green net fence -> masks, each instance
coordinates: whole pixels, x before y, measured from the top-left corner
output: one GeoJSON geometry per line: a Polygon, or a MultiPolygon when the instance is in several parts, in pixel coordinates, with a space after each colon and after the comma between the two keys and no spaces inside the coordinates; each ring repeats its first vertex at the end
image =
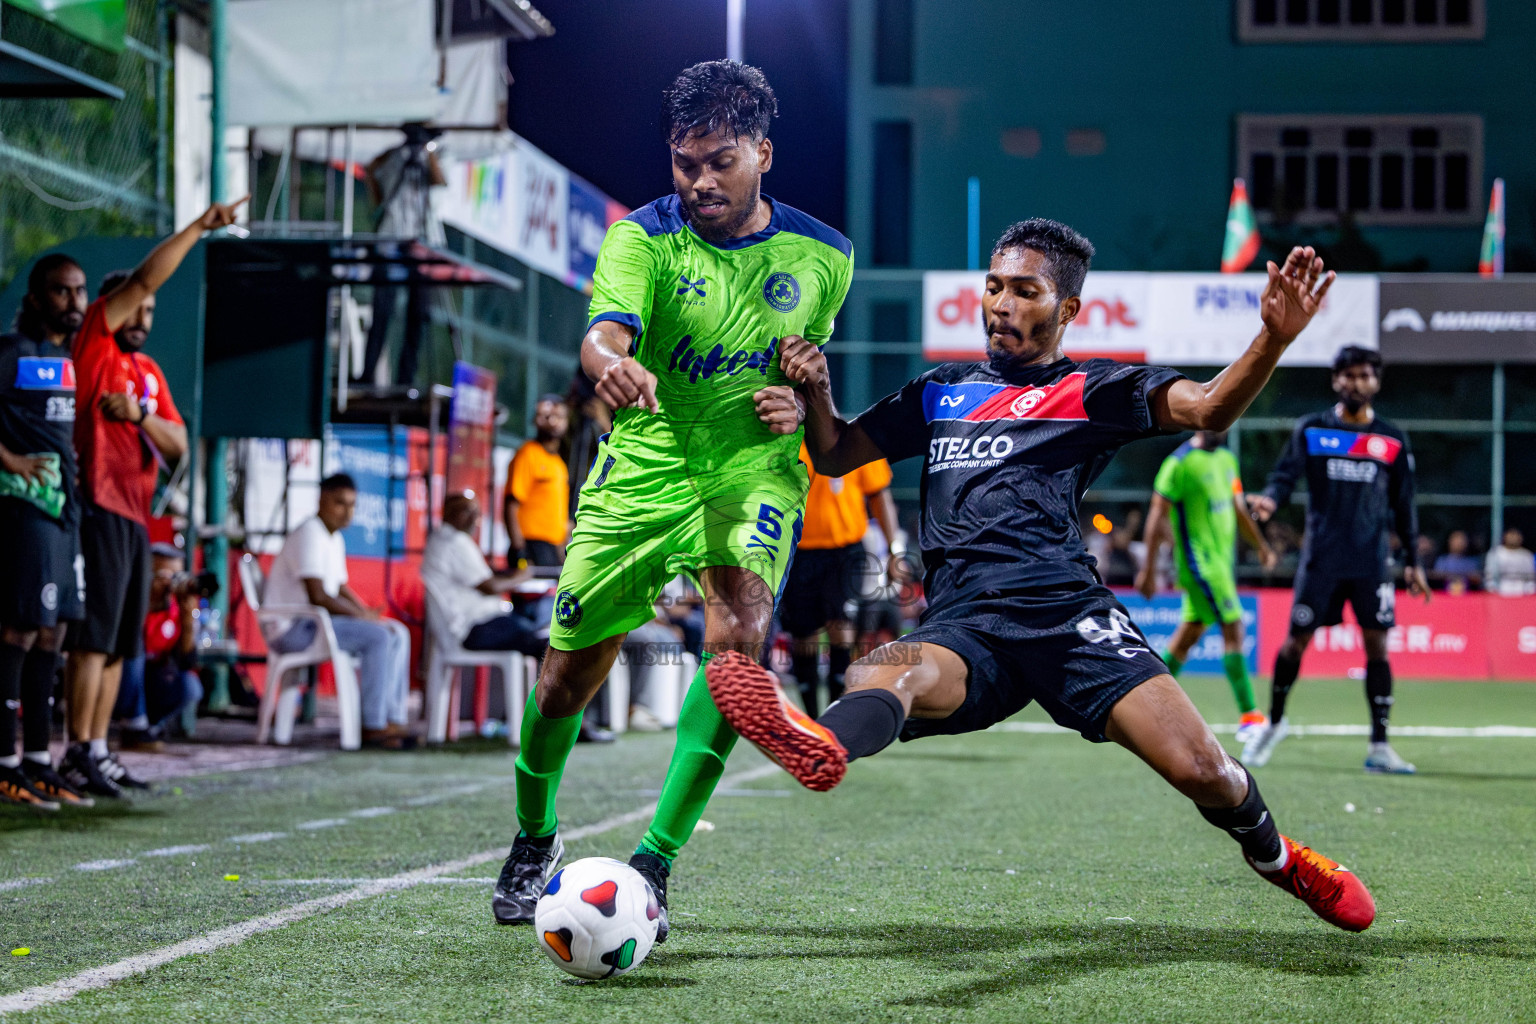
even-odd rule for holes
{"type": "Polygon", "coordinates": [[[115,55],[87,44],[7,4],[0,12],[0,32],[6,40],[122,88],[124,99],[0,99],[0,288],[10,281],[39,252],[79,235],[151,235],[169,225],[168,137],[170,128],[168,13],[159,0],[127,0],[127,49],[115,55]]]}

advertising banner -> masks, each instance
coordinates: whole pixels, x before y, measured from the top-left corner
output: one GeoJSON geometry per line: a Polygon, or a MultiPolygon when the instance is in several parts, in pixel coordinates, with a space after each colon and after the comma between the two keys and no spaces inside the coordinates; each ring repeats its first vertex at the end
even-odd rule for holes
{"type": "Polygon", "coordinates": [[[569,271],[572,278],[579,282],[590,281],[595,271],[597,257],[609,223],[609,208],[613,203],[604,193],[577,176],[571,175],[569,180],[568,203],[569,271]]]}
{"type": "MultiPolygon", "coordinates": [[[[1395,610],[1398,625],[1388,632],[1388,647],[1395,675],[1400,678],[1466,680],[1495,678],[1489,648],[1501,645],[1490,633],[1489,607],[1507,600],[1482,594],[1435,594],[1429,605],[1399,590],[1395,610]]],[[[1346,610],[1344,624],[1316,630],[1303,664],[1303,675],[1334,678],[1361,677],[1365,662],[1363,638],[1350,610],[1346,610]]],[[[1261,592],[1260,619],[1260,659],[1263,672],[1269,673],[1276,653],[1290,631],[1291,592],[1283,590],[1268,590],[1261,592]]],[[[1529,659],[1536,664],[1536,650],[1529,659]]]]}
{"type": "MultiPolygon", "coordinates": [[[[1135,624],[1148,639],[1154,652],[1160,654],[1167,650],[1173,634],[1182,621],[1182,598],[1176,594],[1158,594],[1149,601],[1134,591],[1115,589],[1116,596],[1126,608],[1135,624]]],[[[1191,649],[1185,672],[1223,674],[1224,645],[1220,629],[1212,626],[1191,649]]],[[[1239,599],[1243,614],[1243,651],[1250,675],[1259,672],[1259,636],[1260,610],[1258,593],[1240,592],[1239,599]]]]}
{"type": "MultiPolygon", "coordinates": [[[[1242,353],[1260,329],[1260,300],[1267,283],[1267,274],[1240,274],[1150,273],[1150,328],[1148,360],[1160,364],[1225,366],[1242,353]]],[[[1339,348],[1348,345],[1377,348],[1378,280],[1372,275],[1343,275],[1335,281],[1313,321],[1281,358],[1281,366],[1328,366],[1339,348]]]]}
{"type": "MultiPolygon", "coordinates": [[[[1080,359],[1096,356],[1169,365],[1226,365],[1244,350],[1260,328],[1259,303],[1268,278],[1263,274],[1093,272],[1085,278],[1080,316],[1067,328],[1063,341],[1067,355],[1080,359]]],[[[925,358],[935,361],[985,359],[981,303],[986,274],[973,271],[933,271],[923,274],[923,345],[925,358]]],[[[1373,348],[1377,345],[1378,283],[1372,275],[1350,275],[1336,280],[1315,320],[1282,357],[1282,365],[1329,365],[1337,349],[1347,344],[1373,348]]]]}
{"type": "Polygon", "coordinates": [[[407,428],[397,428],[392,444],[388,426],[334,424],[326,426],[325,469],[326,474],[348,473],[358,486],[357,506],[353,522],[343,533],[349,558],[384,559],[390,550],[403,551],[406,546],[406,479],[409,468],[407,428]]]}
{"type": "Polygon", "coordinates": [[[433,191],[441,220],[513,256],[537,270],[564,281],[570,272],[569,205],[570,176],[566,169],[527,142],[515,137],[511,149],[482,159],[463,161],[445,160],[441,163],[447,186],[433,191]]]}
{"type": "Polygon", "coordinates": [[[493,472],[491,454],[495,438],[495,413],[496,375],[489,370],[461,361],[454,364],[453,393],[448,434],[447,493],[473,492],[487,521],[493,518],[492,493],[493,472]]]}
{"type": "Polygon", "coordinates": [[[1536,597],[1505,597],[1485,596],[1487,619],[1486,635],[1492,678],[1511,680],[1536,680],[1536,597]]]}
{"type": "Polygon", "coordinates": [[[1380,288],[1380,340],[1384,358],[1389,362],[1456,363],[1536,360],[1536,275],[1492,280],[1415,275],[1382,277],[1380,288]]]}

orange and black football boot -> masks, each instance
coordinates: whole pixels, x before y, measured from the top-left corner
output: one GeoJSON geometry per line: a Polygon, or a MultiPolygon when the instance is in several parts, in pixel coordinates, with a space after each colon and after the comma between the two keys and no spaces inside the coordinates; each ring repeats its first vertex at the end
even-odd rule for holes
{"type": "Polygon", "coordinates": [[[1368,928],[1374,920],[1375,906],[1373,897],[1356,875],[1327,857],[1282,835],[1288,856],[1286,865],[1278,871],[1268,872],[1257,869],[1251,856],[1245,858],[1260,876],[1302,900],[1320,918],[1344,930],[1359,932],[1368,928]]]}
{"type": "Polygon", "coordinates": [[[847,766],[847,752],[830,731],[816,722],[787,699],[772,673],[738,652],[729,652],[712,659],[705,668],[706,681],[715,704],[728,723],[806,787],[816,791],[829,791],[843,779],[847,766]]]}

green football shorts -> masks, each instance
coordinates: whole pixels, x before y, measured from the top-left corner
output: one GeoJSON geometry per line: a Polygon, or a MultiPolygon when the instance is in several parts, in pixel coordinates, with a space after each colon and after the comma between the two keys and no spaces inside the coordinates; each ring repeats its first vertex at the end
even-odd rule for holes
{"type": "Polygon", "coordinates": [[[550,633],[550,645],[557,650],[580,650],[642,625],[656,616],[654,605],[664,586],[679,573],[699,581],[703,568],[732,565],[754,572],[753,591],[739,596],[771,606],[778,598],[802,529],[803,489],[799,501],[787,500],[784,487],[754,489],[700,500],[669,518],[631,518],[600,502],[582,502],[560,577],[550,633]]]}
{"type": "Polygon", "coordinates": [[[1220,576],[1210,575],[1195,576],[1182,574],[1179,583],[1184,593],[1182,605],[1182,622],[1201,622],[1208,626],[1219,623],[1223,624],[1241,621],[1242,611],[1237,594],[1235,581],[1229,573],[1220,576]]]}

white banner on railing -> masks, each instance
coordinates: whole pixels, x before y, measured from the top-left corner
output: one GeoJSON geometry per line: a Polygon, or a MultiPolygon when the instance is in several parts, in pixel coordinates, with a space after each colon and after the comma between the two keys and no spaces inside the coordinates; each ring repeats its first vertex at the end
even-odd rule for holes
{"type": "MultiPolygon", "coordinates": [[[[1241,353],[1260,328],[1259,302],[1266,283],[1266,274],[1232,275],[1189,273],[1089,272],[1082,291],[1083,309],[1063,337],[1066,354],[1075,358],[1099,356],[1172,365],[1225,365],[1241,353]]],[[[981,310],[985,273],[965,271],[934,271],[923,274],[923,345],[925,358],[937,361],[982,359],[986,355],[981,310]]],[[[1335,352],[1345,344],[1377,348],[1379,283],[1373,274],[1342,276],[1333,286],[1319,314],[1283,357],[1282,365],[1329,365],[1335,352]]]]}

